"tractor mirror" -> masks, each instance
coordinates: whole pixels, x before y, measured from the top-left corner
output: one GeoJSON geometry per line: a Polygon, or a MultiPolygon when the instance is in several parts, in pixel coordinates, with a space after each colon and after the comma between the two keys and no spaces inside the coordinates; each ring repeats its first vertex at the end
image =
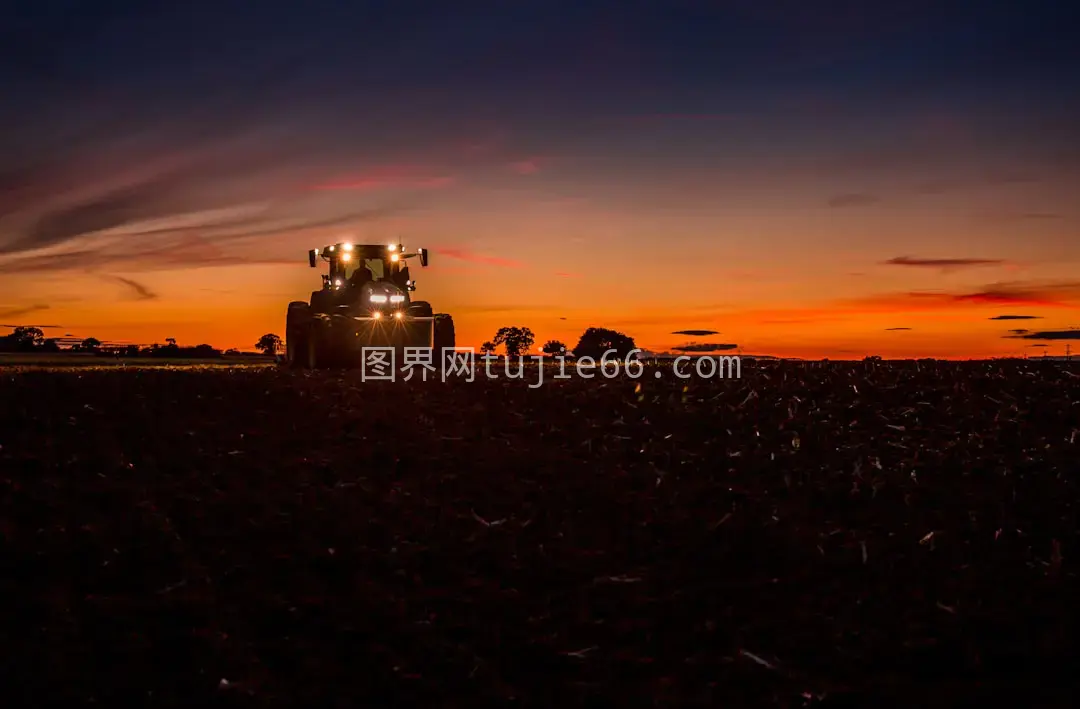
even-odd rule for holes
{"type": "Polygon", "coordinates": [[[419,249],[421,265],[424,267],[427,267],[429,262],[428,249],[424,248],[419,249]]]}
{"type": "Polygon", "coordinates": [[[309,264],[312,268],[316,267],[316,250],[309,250],[309,264]]]}

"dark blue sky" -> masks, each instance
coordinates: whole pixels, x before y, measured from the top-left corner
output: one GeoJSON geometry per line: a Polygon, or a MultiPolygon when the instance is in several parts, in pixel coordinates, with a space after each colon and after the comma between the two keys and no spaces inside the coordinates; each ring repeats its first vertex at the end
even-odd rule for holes
{"type": "Polygon", "coordinates": [[[462,116],[521,117],[547,107],[552,117],[564,112],[702,112],[737,110],[742,103],[789,92],[810,92],[833,99],[855,96],[886,100],[983,100],[1002,91],[1064,92],[1062,99],[1076,100],[1077,87],[1076,12],[1063,2],[751,2],[530,2],[450,3],[402,1],[375,3],[310,0],[302,2],[92,2],[37,0],[11,4],[0,32],[0,73],[6,94],[19,100],[5,102],[5,124],[21,118],[24,128],[58,121],[51,112],[65,112],[64,124],[76,122],[78,101],[106,100],[144,116],[219,103],[241,110],[302,110],[316,102],[366,113],[374,91],[390,92],[381,102],[392,103],[395,94],[429,93],[443,110],[462,116]]]}

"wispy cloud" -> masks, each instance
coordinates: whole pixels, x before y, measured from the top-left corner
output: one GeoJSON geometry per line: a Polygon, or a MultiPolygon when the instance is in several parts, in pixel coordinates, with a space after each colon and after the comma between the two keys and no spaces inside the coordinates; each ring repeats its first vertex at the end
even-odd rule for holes
{"type": "Polygon", "coordinates": [[[1040,305],[1050,307],[1076,307],[1076,302],[1080,297],[1080,282],[1062,282],[1041,284],[1035,283],[1014,283],[994,283],[979,291],[952,295],[951,299],[957,302],[967,302],[983,304],[1022,305],[1040,305]]]}
{"type": "Polygon", "coordinates": [[[395,216],[407,210],[413,202],[403,199],[385,205],[345,211],[330,217],[276,217],[271,213],[247,219],[222,222],[220,214],[215,222],[207,225],[193,225],[186,220],[166,220],[136,221],[124,225],[122,233],[107,232],[70,239],[66,246],[0,255],[0,273],[111,269],[133,271],[167,270],[177,268],[296,263],[296,258],[288,259],[268,251],[261,245],[247,245],[240,243],[261,237],[344,228],[395,216]],[[153,235],[153,239],[133,238],[153,235]]]}
{"type": "Polygon", "coordinates": [[[582,274],[574,272],[563,272],[555,272],[555,277],[566,278],[579,278],[582,274]]]}
{"type": "Polygon", "coordinates": [[[1004,265],[1005,261],[998,259],[966,258],[919,258],[908,256],[900,256],[888,260],[881,263],[888,265],[922,268],[934,268],[948,270],[969,267],[1004,265]]]}
{"type": "Polygon", "coordinates": [[[0,318],[16,318],[24,315],[49,309],[50,306],[43,304],[36,304],[28,306],[21,306],[4,308],[0,308],[0,318]]]}
{"type": "Polygon", "coordinates": [[[1042,212],[1027,212],[1018,215],[1019,218],[1026,220],[1059,220],[1065,218],[1063,214],[1042,212]]]}
{"type": "Polygon", "coordinates": [[[340,177],[332,180],[311,185],[308,189],[316,191],[338,190],[357,191],[367,191],[400,188],[417,188],[428,189],[452,186],[456,181],[456,177],[432,168],[409,165],[390,165],[373,169],[367,172],[351,176],[340,177]]]}
{"type": "Polygon", "coordinates": [[[877,203],[881,201],[879,197],[875,195],[867,193],[847,193],[834,196],[829,199],[827,203],[829,207],[839,208],[867,206],[877,203]]]}
{"type": "Polygon", "coordinates": [[[937,291],[917,291],[884,293],[822,302],[813,306],[794,308],[754,309],[719,312],[716,316],[743,323],[778,325],[807,325],[862,317],[868,315],[899,315],[911,313],[934,313],[992,306],[1036,307],[1069,310],[1080,310],[1080,281],[1048,282],[1017,282],[995,283],[976,290],[955,292],[937,291]]]}
{"type": "Polygon", "coordinates": [[[1011,339],[1046,340],[1048,341],[1067,340],[1080,340],[1080,329],[1072,329],[1068,330],[1044,331],[1029,332],[1021,335],[1009,335],[1004,337],[1011,339]]]}
{"type": "Polygon", "coordinates": [[[535,174],[540,172],[549,161],[549,159],[544,157],[535,156],[512,162],[508,165],[509,169],[519,175],[526,176],[535,174]]]}
{"type": "Polygon", "coordinates": [[[1064,214],[1052,212],[993,212],[976,217],[984,222],[1017,222],[1034,221],[1038,222],[1047,221],[1055,221],[1062,220],[1066,218],[1064,214]]]}
{"type": "Polygon", "coordinates": [[[990,171],[985,174],[985,183],[995,185],[1018,184],[1028,184],[1040,182],[1043,178],[1037,175],[1027,173],[1013,172],[990,171]]]}
{"type": "Polygon", "coordinates": [[[125,286],[131,290],[135,297],[139,300],[153,300],[158,298],[157,294],[153,292],[143,284],[135,280],[119,276],[111,276],[110,279],[125,286]]]}
{"type": "Polygon", "coordinates": [[[909,331],[913,329],[914,328],[906,327],[891,327],[889,328],[885,328],[886,331],[909,331]]]}
{"type": "Polygon", "coordinates": [[[1026,315],[1015,315],[1007,314],[1005,315],[999,315],[989,318],[989,320],[1001,321],[1014,320],[1023,320],[1042,319],[1042,316],[1026,315]]]}
{"type": "Polygon", "coordinates": [[[690,342],[670,348],[675,351],[701,353],[733,350],[738,348],[738,344],[722,343],[702,343],[690,342]]]}
{"type": "Polygon", "coordinates": [[[1008,331],[1011,333],[1017,335],[1021,335],[1029,333],[1031,331],[1028,329],[1019,328],[1017,329],[1012,329],[1008,331]]]}
{"type": "Polygon", "coordinates": [[[98,272],[104,270],[120,269],[131,272],[157,271],[174,269],[266,264],[296,264],[298,259],[289,259],[259,252],[229,252],[198,237],[185,237],[178,239],[159,240],[151,247],[131,248],[121,244],[94,248],[90,246],[81,250],[24,257],[0,263],[0,274],[11,273],[60,272],[71,271],[98,272]]]}
{"type": "Polygon", "coordinates": [[[670,334],[693,336],[708,336],[721,334],[719,331],[704,329],[689,329],[687,330],[682,330],[673,332],[670,334]]]}
{"type": "Polygon", "coordinates": [[[464,248],[442,248],[435,250],[435,253],[453,259],[473,263],[503,267],[516,268],[520,268],[525,267],[523,263],[517,260],[494,256],[479,254],[464,248]]]}

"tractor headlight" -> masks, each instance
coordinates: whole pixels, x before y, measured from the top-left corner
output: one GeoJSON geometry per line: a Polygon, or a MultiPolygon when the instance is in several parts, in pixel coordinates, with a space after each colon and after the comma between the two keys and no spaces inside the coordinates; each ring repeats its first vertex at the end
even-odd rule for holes
{"type": "Polygon", "coordinates": [[[395,311],[394,315],[395,319],[399,319],[399,320],[403,318],[403,315],[402,311],[395,311]]]}
{"type": "Polygon", "coordinates": [[[381,319],[382,315],[381,311],[375,310],[377,311],[373,311],[372,316],[375,319],[381,319]]]}
{"type": "Polygon", "coordinates": [[[404,301],[405,297],[399,294],[400,295],[390,295],[390,302],[395,303],[400,303],[404,301]]]}
{"type": "Polygon", "coordinates": [[[383,303],[387,302],[387,296],[382,294],[373,294],[369,296],[370,302],[377,303],[383,303]]]}

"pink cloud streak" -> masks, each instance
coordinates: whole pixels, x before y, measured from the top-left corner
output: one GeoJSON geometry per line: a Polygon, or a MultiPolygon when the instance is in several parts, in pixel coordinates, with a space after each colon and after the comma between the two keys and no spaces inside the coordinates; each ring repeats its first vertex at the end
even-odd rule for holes
{"type": "Polygon", "coordinates": [[[523,263],[516,260],[493,256],[478,254],[467,249],[459,248],[445,248],[437,249],[435,253],[452,259],[487,265],[514,268],[520,268],[525,267],[523,263]]]}
{"type": "Polygon", "coordinates": [[[368,173],[356,177],[346,178],[310,186],[308,189],[317,191],[336,190],[366,191],[399,187],[428,188],[437,188],[449,186],[456,182],[456,178],[444,175],[432,176],[429,170],[409,166],[392,165],[376,169],[368,173]]]}

